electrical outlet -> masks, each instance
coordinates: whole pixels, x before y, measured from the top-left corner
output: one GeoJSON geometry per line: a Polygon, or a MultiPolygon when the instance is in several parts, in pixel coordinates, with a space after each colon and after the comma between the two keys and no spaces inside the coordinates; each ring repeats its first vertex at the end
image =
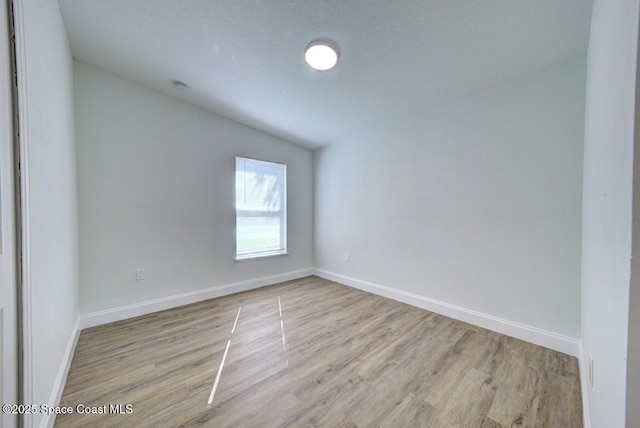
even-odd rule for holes
{"type": "Polygon", "coordinates": [[[348,263],[349,262],[350,262],[351,255],[348,253],[347,252],[344,256],[344,261],[348,263]]]}
{"type": "Polygon", "coordinates": [[[592,356],[589,356],[589,368],[588,372],[589,378],[589,383],[592,388],[594,387],[594,361],[592,356]]]}
{"type": "Polygon", "coordinates": [[[146,280],[146,273],[144,269],[137,269],[136,272],[136,281],[146,280]]]}

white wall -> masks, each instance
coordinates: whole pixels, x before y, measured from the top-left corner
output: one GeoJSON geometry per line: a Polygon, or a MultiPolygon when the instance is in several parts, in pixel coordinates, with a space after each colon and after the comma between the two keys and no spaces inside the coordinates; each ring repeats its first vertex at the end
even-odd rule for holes
{"type": "MultiPolygon", "coordinates": [[[[74,126],[72,58],[57,2],[48,0],[27,0],[17,3],[17,30],[21,133],[23,149],[23,190],[24,206],[28,209],[26,244],[31,250],[26,255],[27,319],[27,355],[32,356],[26,360],[27,380],[26,391],[33,390],[33,396],[26,396],[26,403],[51,403],[59,374],[78,314],[78,249],[76,168],[74,126]]],[[[42,414],[33,417],[34,427],[42,421],[42,414]]]]}
{"type": "Polygon", "coordinates": [[[640,407],[637,400],[640,395],[640,150],[638,146],[638,138],[640,134],[640,98],[638,94],[638,87],[636,87],[636,141],[634,151],[633,211],[632,260],[629,304],[627,378],[626,383],[627,393],[626,413],[627,427],[640,426],[640,407]]]}
{"type": "Polygon", "coordinates": [[[231,121],[83,63],[75,62],[76,121],[80,218],[81,312],[89,312],[131,304],[230,283],[313,267],[312,236],[312,152],[231,121]],[[288,256],[234,262],[234,182],[235,154],[288,164],[288,256]],[[148,278],[144,281],[135,281],[136,268],[144,268],[148,278]]]}
{"type": "Polygon", "coordinates": [[[630,290],[629,300],[628,343],[626,391],[627,396],[626,407],[626,420],[627,426],[640,426],[640,407],[637,400],[640,395],[640,143],[640,93],[638,67],[640,63],[640,55],[636,54],[636,77],[635,100],[635,125],[633,179],[632,250],[632,256],[630,290]]]}
{"type": "Polygon", "coordinates": [[[640,56],[636,54],[635,122],[635,128],[633,168],[632,243],[632,256],[629,304],[627,373],[626,388],[627,399],[626,406],[626,418],[627,426],[640,426],[640,407],[637,399],[640,395],[640,143],[640,89],[638,85],[640,77],[637,72],[640,61],[640,56]]]}
{"type": "MultiPolygon", "coordinates": [[[[627,0],[614,2],[595,0],[593,10],[588,58],[584,161],[583,205],[582,318],[583,359],[587,362],[590,355],[594,358],[595,386],[586,388],[592,426],[625,427],[625,401],[627,357],[627,347],[632,219],[632,185],[634,142],[634,117],[639,0],[627,0]]],[[[628,398],[634,400],[637,407],[637,396],[628,398]]]]}
{"type": "Polygon", "coordinates": [[[412,293],[574,338],[579,338],[581,194],[585,61],[578,61],[487,90],[432,111],[418,112],[411,118],[400,118],[393,132],[370,134],[366,139],[344,142],[315,152],[315,245],[317,268],[412,293]],[[352,254],[349,264],[343,260],[345,252],[352,254]]]}

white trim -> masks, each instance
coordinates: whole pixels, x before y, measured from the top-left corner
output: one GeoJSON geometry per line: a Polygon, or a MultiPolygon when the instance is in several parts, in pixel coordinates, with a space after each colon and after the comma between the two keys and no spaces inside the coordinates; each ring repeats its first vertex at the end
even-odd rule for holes
{"type": "Polygon", "coordinates": [[[247,261],[249,260],[280,256],[289,255],[289,253],[285,250],[273,250],[275,251],[270,251],[250,253],[247,254],[237,255],[234,259],[235,262],[247,261]]]}
{"type": "Polygon", "coordinates": [[[214,298],[275,284],[312,275],[315,269],[309,268],[270,276],[236,282],[204,289],[160,298],[147,301],[103,310],[80,315],[80,327],[83,329],[126,319],[155,312],[173,308],[214,298]]]}
{"type": "MultiPolygon", "coordinates": [[[[28,99],[27,64],[24,3],[21,1],[13,0],[15,41],[18,95],[19,133],[20,180],[21,228],[21,253],[22,321],[22,367],[23,403],[28,404],[33,403],[33,391],[34,385],[33,368],[32,303],[31,253],[30,248],[31,239],[30,198],[30,189],[29,148],[30,136],[28,99]]],[[[25,415],[23,421],[24,428],[33,428],[33,416],[25,415]]]]}
{"type": "Polygon", "coordinates": [[[582,401],[583,417],[583,428],[591,428],[591,424],[589,408],[588,394],[589,382],[588,375],[589,371],[588,364],[589,359],[588,358],[584,351],[583,341],[579,339],[579,362],[580,380],[582,401]]]}
{"type": "MultiPolygon", "coordinates": [[[[17,182],[16,175],[14,138],[17,132],[14,125],[16,113],[13,103],[13,58],[10,40],[12,30],[8,13],[9,11],[5,3],[0,13],[1,26],[0,44],[0,129],[0,212],[0,286],[0,377],[4,378],[0,384],[0,396],[3,403],[18,403],[18,388],[20,380],[18,358],[19,328],[18,317],[19,311],[18,304],[21,299],[16,288],[18,276],[17,263],[19,250],[16,246],[18,229],[15,222],[18,217],[15,187],[17,182]]],[[[10,427],[17,426],[18,415],[0,414],[0,426],[10,427]]]]}
{"type": "MultiPolygon", "coordinates": [[[[74,354],[80,333],[80,317],[78,317],[73,329],[54,384],[48,405],[54,407],[59,406],[60,402],[74,354]]],[[[40,424],[40,428],[53,428],[55,421],[56,414],[44,414],[40,424]]]]}
{"type": "Polygon", "coordinates": [[[579,357],[579,340],[569,337],[491,315],[400,290],[316,268],[314,272],[316,276],[405,303],[443,315],[541,346],[576,357],[579,357]]]}

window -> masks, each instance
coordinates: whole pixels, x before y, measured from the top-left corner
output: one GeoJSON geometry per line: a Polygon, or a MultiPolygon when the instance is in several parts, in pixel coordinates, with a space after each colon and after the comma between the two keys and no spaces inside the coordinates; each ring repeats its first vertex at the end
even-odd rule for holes
{"type": "Polygon", "coordinates": [[[236,181],[235,185],[236,203],[236,259],[243,259],[282,254],[286,254],[286,165],[240,157],[236,157],[236,181]]]}

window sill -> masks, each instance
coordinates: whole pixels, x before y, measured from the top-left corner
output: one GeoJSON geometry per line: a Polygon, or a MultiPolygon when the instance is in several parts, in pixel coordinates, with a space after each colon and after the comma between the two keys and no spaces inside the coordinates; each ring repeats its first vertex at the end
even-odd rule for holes
{"type": "Polygon", "coordinates": [[[271,252],[256,253],[241,255],[237,255],[234,259],[235,262],[264,258],[282,256],[290,254],[286,251],[273,251],[271,252]]]}

